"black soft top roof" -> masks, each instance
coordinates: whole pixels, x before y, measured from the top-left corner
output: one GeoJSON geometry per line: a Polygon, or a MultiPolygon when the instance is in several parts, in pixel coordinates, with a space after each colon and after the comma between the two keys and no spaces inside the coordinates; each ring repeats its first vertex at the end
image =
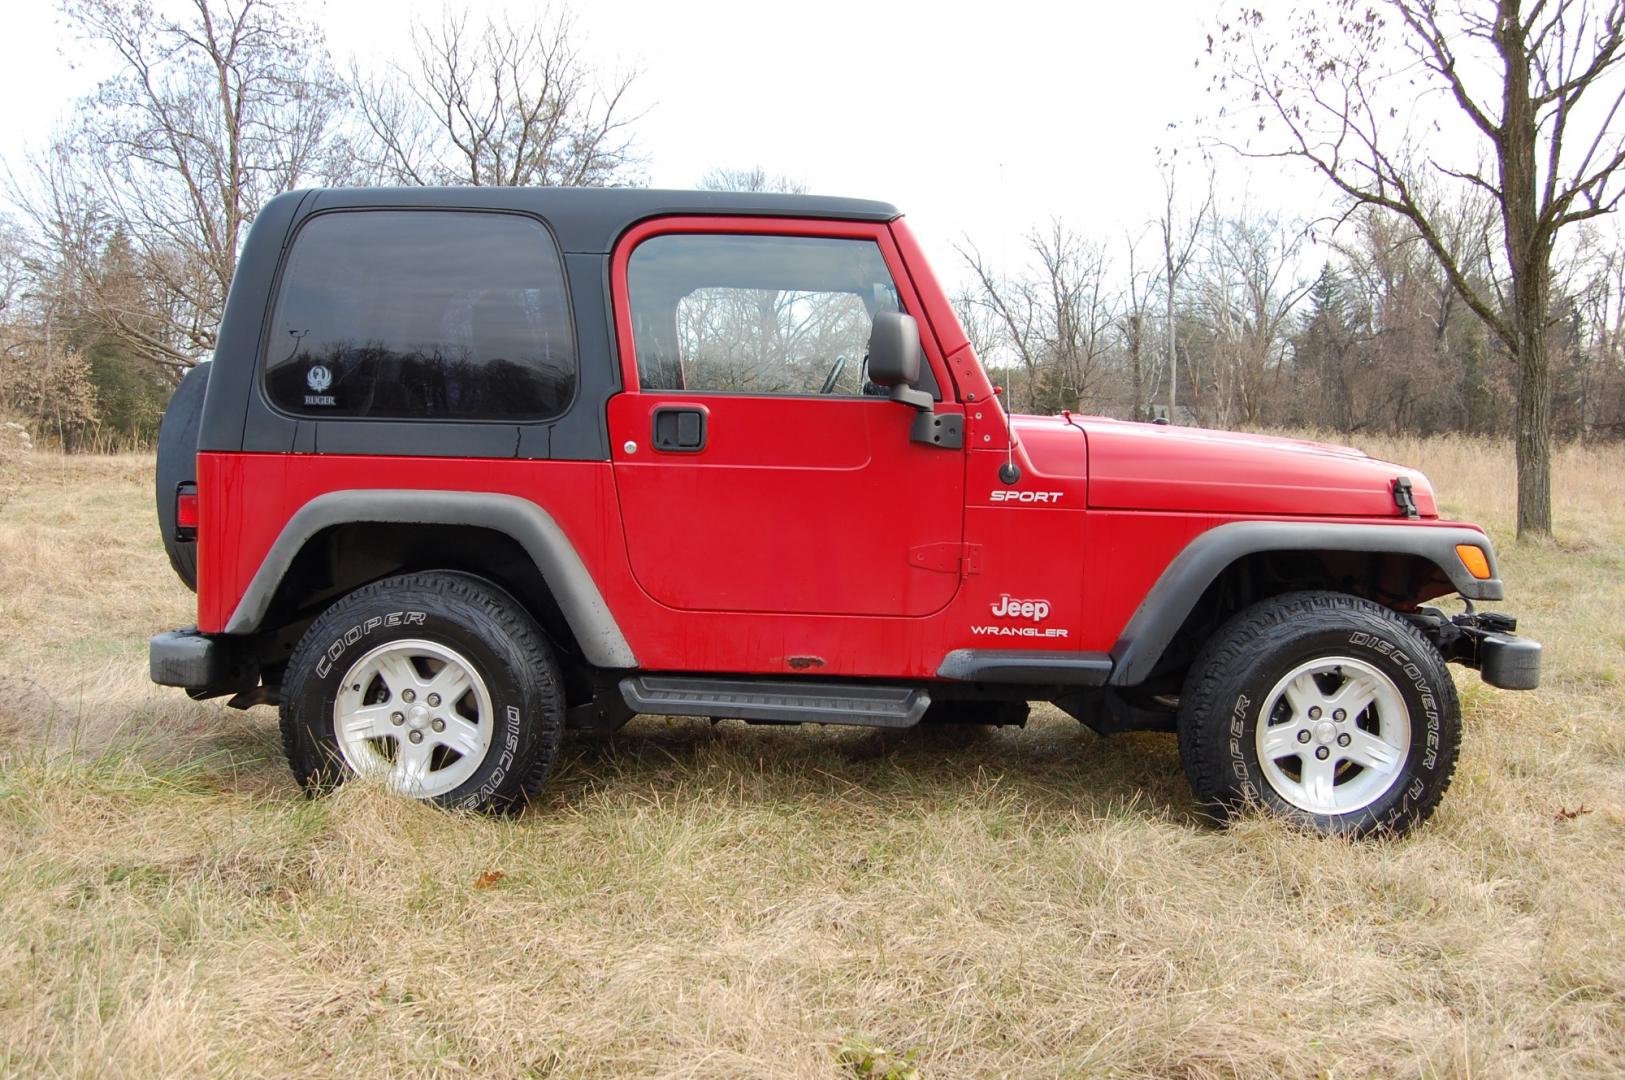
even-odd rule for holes
{"type": "Polygon", "coordinates": [[[746,193],[617,188],[462,187],[413,187],[405,188],[333,188],[291,193],[280,198],[304,198],[300,216],[321,210],[364,207],[387,208],[429,207],[515,210],[539,215],[551,224],[565,252],[599,253],[608,252],[617,236],[642,219],[671,214],[734,215],[821,218],[885,222],[901,216],[896,207],[883,202],[835,197],[771,193],[746,193]]]}

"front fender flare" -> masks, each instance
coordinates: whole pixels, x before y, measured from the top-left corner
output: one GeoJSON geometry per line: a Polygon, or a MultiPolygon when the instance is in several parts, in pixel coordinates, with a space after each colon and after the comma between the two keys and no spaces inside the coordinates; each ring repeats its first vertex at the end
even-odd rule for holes
{"type": "Polygon", "coordinates": [[[509,536],[530,555],[560,608],[587,661],[601,668],[635,668],[636,660],[598,588],[563,530],[545,510],[524,498],[496,493],[382,489],[332,491],[310,500],[291,517],[263,559],[225,627],[227,634],[246,634],[258,631],[278,588],[296,556],[312,538],[326,528],[355,523],[445,524],[486,528],[509,536]]]}
{"type": "Polygon", "coordinates": [[[1340,551],[1405,554],[1421,557],[1437,565],[1461,595],[1472,600],[1496,601],[1504,597],[1493,548],[1485,534],[1467,527],[1384,524],[1345,524],[1260,521],[1224,523],[1199,535],[1169,564],[1139,606],[1111,652],[1114,663],[1110,685],[1133,686],[1145,680],[1204,592],[1228,566],[1243,556],[1274,551],[1340,551]],[[1454,550],[1459,543],[1483,547],[1489,561],[1491,577],[1483,581],[1472,577],[1454,550]]]}

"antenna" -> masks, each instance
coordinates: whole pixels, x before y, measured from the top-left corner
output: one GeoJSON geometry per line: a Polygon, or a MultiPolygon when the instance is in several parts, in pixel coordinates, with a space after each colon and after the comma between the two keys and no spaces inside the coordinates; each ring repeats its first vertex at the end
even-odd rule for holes
{"type": "Polygon", "coordinates": [[[1007,438],[1007,462],[999,468],[998,474],[1000,481],[1007,485],[1012,485],[1018,482],[1022,475],[1020,469],[1013,460],[1014,439],[1008,411],[1003,406],[1002,400],[1003,390],[1002,386],[993,386],[994,397],[1000,399],[998,403],[1004,418],[1007,438]]]}

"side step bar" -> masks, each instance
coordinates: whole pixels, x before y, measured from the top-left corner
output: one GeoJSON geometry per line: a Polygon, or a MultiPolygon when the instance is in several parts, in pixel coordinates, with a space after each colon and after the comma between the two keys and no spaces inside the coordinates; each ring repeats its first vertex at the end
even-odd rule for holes
{"type": "Polygon", "coordinates": [[[822,682],[764,681],[683,676],[644,675],[625,678],[618,685],[627,706],[635,713],[744,719],[786,723],[809,722],[903,729],[917,724],[931,703],[929,693],[925,689],[885,685],[837,684],[822,682]]]}

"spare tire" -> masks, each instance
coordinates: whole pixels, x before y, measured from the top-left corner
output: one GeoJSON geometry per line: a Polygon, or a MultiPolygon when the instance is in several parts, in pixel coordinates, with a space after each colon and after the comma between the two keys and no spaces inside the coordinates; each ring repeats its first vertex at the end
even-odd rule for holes
{"type": "Polygon", "coordinates": [[[175,518],[177,490],[182,483],[196,483],[196,460],[199,430],[206,389],[212,364],[204,361],[190,369],[178,384],[162,417],[158,438],[156,468],[156,507],[161,536],[172,567],[189,589],[196,590],[197,576],[196,540],[181,540],[177,534],[175,518]]]}

